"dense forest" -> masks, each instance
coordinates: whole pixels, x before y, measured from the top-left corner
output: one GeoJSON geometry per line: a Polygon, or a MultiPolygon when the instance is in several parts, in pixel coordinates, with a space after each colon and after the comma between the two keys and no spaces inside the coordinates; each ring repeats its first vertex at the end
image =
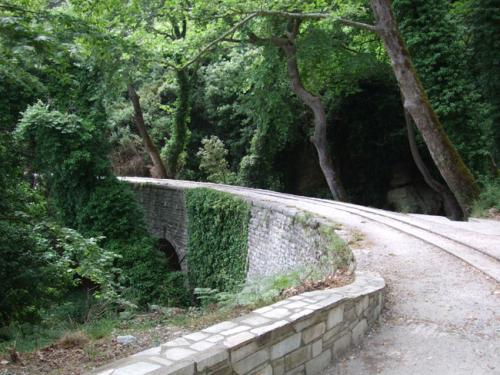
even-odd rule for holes
{"type": "Polygon", "coordinates": [[[147,232],[142,213],[131,192],[116,176],[145,176],[232,184],[344,201],[391,210],[442,215],[460,221],[472,215],[499,215],[500,191],[498,164],[500,160],[500,4],[494,0],[351,0],[270,0],[264,1],[204,0],[1,0],[0,5],[0,341],[10,342],[16,334],[30,332],[39,325],[68,316],[79,322],[154,303],[167,306],[185,306],[191,299],[184,275],[169,264],[156,241],[147,232]]]}

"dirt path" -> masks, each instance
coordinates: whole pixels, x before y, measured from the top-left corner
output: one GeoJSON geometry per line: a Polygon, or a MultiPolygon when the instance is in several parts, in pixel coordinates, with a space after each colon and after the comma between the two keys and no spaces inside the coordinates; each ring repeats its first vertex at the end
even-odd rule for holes
{"type": "Polygon", "coordinates": [[[348,227],[360,230],[365,236],[365,246],[356,252],[359,268],[378,271],[383,275],[389,287],[386,309],[382,317],[381,325],[365,339],[362,348],[353,351],[323,374],[341,375],[354,374],[454,374],[500,374],[500,286],[493,280],[454,257],[427,244],[379,224],[352,217],[345,220],[348,227]]]}

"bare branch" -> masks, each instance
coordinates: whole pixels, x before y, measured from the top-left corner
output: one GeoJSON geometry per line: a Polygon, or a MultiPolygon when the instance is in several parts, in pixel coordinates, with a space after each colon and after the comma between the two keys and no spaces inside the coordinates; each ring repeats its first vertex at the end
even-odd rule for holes
{"type": "Polygon", "coordinates": [[[156,28],[152,26],[147,27],[153,32],[159,35],[170,38],[171,40],[175,40],[176,39],[172,33],[171,35],[171,33],[159,30],[156,28]]]}
{"type": "Polygon", "coordinates": [[[238,22],[231,28],[222,34],[217,38],[211,42],[200,51],[195,57],[184,64],[180,68],[180,70],[184,69],[196,62],[207,53],[213,49],[218,43],[222,41],[227,37],[232,34],[238,29],[244,25],[257,16],[258,14],[252,13],[238,22]]]}
{"type": "Polygon", "coordinates": [[[288,18],[307,19],[325,19],[330,18],[334,21],[343,24],[347,26],[364,29],[373,32],[377,32],[376,26],[356,21],[349,20],[341,17],[332,17],[332,13],[316,12],[303,13],[299,12],[276,11],[266,10],[258,10],[260,11],[250,12],[250,14],[255,14],[258,16],[275,16],[288,18]]]}

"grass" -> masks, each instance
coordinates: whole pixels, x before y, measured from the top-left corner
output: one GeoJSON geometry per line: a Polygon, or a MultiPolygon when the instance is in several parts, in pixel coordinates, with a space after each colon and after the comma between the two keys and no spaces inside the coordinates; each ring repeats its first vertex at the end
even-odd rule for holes
{"type": "Polygon", "coordinates": [[[154,328],[160,326],[178,327],[190,330],[198,330],[216,323],[240,316],[257,308],[271,304],[282,298],[281,291],[298,286],[306,280],[319,280],[335,271],[339,267],[345,266],[352,255],[348,245],[335,234],[334,228],[320,224],[318,229],[325,238],[325,256],[322,260],[322,264],[311,267],[304,267],[297,270],[259,279],[241,286],[241,290],[237,292],[219,292],[215,290],[199,290],[197,295],[200,305],[184,309],[172,309],[156,306],[158,310],[150,312],[136,311],[114,312],[97,319],[89,319],[84,312],[90,309],[75,295],[70,301],[45,312],[42,324],[36,325],[27,324],[8,327],[6,332],[0,332],[0,355],[6,355],[13,348],[19,352],[32,352],[54,344],[66,348],[82,348],[89,358],[98,357],[98,341],[114,335],[147,333],[152,340],[160,344],[160,337],[154,338],[154,328]]]}

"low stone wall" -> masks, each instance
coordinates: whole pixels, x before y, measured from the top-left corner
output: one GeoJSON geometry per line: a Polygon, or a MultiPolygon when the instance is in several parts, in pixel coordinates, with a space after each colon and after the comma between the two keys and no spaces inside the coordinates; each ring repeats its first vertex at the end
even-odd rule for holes
{"type": "Polygon", "coordinates": [[[316,374],[326,367],[353,344],[358,344],[367,330],[378,318],[383,305],[384,280],[375,274],[357,274],[354,283],[340,288],[309,292],[292,297],[233,320],[218,324],[142,352],[94,372],[100,375],[183,375],[206,374],[267,374],[272,375],[301,374],[316,374]]]}

